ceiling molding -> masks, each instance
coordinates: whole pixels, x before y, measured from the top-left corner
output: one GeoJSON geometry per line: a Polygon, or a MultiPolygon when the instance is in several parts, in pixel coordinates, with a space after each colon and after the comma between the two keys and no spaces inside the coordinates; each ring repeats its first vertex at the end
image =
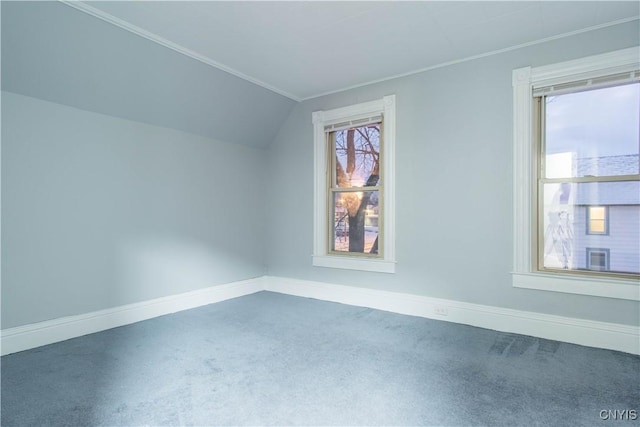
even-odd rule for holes
{"type": "Polygon", "coordinates": [[[569,32],[508,47],[475,55],[460,59],[446,62],[434,65],[416,70],[358,84],[302,98],[301,101],[306,101],[312,99],[337,93],[370,85],[417,74],[424,72],[449,66],[491,56],[531,46],[580,34],[605,28],[626,23],[640,20],[640,15],[589,27],[582,29],[569,32]]]}
{"type": "Polygon", "coordinates": [[[210,58],[168,40],[158,35],[145,30],[139,27],[100,10],[81,1],[65,0],[58,0],[59,2],[102,20],[144,38],[159,44],[191,58],[240,78],[295,101],[300,102],[301,98],[238,71],[225,65],[215,61],[210,58]]]}
{"type": "Polygon", "coordinates": [[[60,2],[139,36],[159,44],[191,58],[240,78],[295,101],[299,102],[337,93],[416,74],[495,55],[580,34],[622,24],[640,20],[640,16],[634,16],[588,27],[508,47],[434,65],[407,72],[394,75],[308,96],[300,97],[271,85],[227,66],[199,53],[184,47],[94,7],[84,2],[75,0],[57,0],[60,2]]]}

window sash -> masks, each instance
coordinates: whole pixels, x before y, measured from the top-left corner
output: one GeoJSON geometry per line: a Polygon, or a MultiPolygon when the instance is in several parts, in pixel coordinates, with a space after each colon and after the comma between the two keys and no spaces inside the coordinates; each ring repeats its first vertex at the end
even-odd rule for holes
{"type": "Polygon", "coordinates": [[[535,149],[537,156],[534,166],[536,173],[535,177],[538,183],[538,187],[546,183],[565,183],[608,182],[631,181],[636,181],[640,180],[640,174],[621,175],[573,177],[549,178],[546,177],[546,143],[545,139],[546,131],[546,104],[545,99],[547,95],[534,96],[533,101],[532,133],[534,138],[537,143],[535,149]]]}
{"type": "Polygon", "coordinates": [[[381,191],[381,186],[367,186],[363,187],[333,187],[328,190],[333,193],[348,192],[364,192],[381,191]]]}
{"type": "MultiPolygon", "coordinates": [[[[533,93],[531,131],[534,144],[534,152],[532,170],[532,178],[536,185],[532,200],[536,207],[533,211],[533,237],[534,247],[532,264],[538,272],[548,272],[596,277],[601,276],[637,279],[640,275],[633,273],[623,273],[597,270],[589,268],[590,262],[588,261],[586,270],[578,269],[564,269],[544,266],[545,229],[544,224],[544,184],[560,183],[611,182],[640,181],[640,174],[611,176],[568,177],[558,178],[546,178],[545,163],[545,144],[546,126],[545,97],[560,94],[554,93],[536,94],[535,88],[533,93]]],[[[587,234],[600,235],[609,234],[608,209],[605,214],[605,233],[591,233],[589,218],[587,218],[587,234]]],[[[640,71],[633,71],[634,81],[638,81],[637,76],[640,75],[640,71]]],[[[611,83],[606,86],[616,86],[623,83],[611,83]]],[[[564,91],[567,93],[579,91],[574,89],[564,91]]],[[[590,90],[595,88],[591,86],[581,90],[590,90]]],[[[609,254],[607,253],[607,266],[609,263],[609,254]]]]}
{"type": "Polygon", "coordinates": [[[361,257],[375,259],[380,258],[384,259],[384,213],[383,192],[381,186],[370,186],[366,187],[330,188],[327,194],[328,219],[327,222],[327,253],[334,255],[352,257],[361,257]],[[335,194],[340,193],[358,193],[361,192],[378,192],[378,248],[377,253],[360,252],[340,251],[333,249],[335,241],[335,223],[334,202],[335,194]]]}
{"type": "Polygon", "coordinates": [[[328,188],[363,188],[361,187],[338,187],[337,183],[336,164],[336,133],[342,130],[345,130],[358,128],[373,124],[379,124],[379,168],[378,172],[379,178],[377,187],[382,187],[384,176],[383,158],[384,156],[384,140],[383,136],[384,132],[384,123],[381,115],[378,115],[365,122],[358,120],[351,121],[348,123],[356,123],[356,126],[348,126],[336,129],[326,130],[330,126],[325,126],[325,138],[327,149],[328,162],[326,162],[327,168],[328,188]]]}
{"type": "Polygon", "coordinates": [[[328,158],[327,165],[327,219],[326,223],[327,239],[327,245],[326,250],[328,254],[349,257],[361,257],[377,259],[384,259],[384,193],[383,189],[384,169],[384,123],[382,114],[362,119],[352,120],[325,126],[325,139],[328,148],[327,153],[328,158]],[[378,252],[374,254],[363,252],[337,251],[333,249],[335,236],[334,231],[334,198],[336,193],[361,192],[374,192],[378,193],[379,218],[378,223],[378,252]],[[337,187],[336,164],[336,135],[338,131],[367,126],[373,124],[378,124],[380,129],[379,143],[378,186],[359,186],[337,187]]]}

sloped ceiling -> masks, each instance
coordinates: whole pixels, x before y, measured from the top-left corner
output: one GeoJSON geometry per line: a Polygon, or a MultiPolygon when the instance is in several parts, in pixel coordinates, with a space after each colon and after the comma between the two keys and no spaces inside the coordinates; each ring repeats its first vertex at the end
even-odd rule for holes
{"type": "Polygon", "coordinates": [[[3,2],[2,7],[2,89],[98,112],[177,129],[255,147],[265,147],[273,140],[282,122],[297,101],[488,54],[596,28],[638,20],[640,5],[639,1],[565,2],[391,2],[189,2],[122,1],[82,2],[3,2]]]}
{"type": "Polygon", "coordinates": [[[2,1],[2,89],[8,91],[95,112],[154,125],[172,128],[228,142],[254,147],[265,147],[270,144],[295,101],[262,87],[184,55],[58,2],[10,2],[2,1]]]}
{"type": "Polygon", "coordinates": [[[640,13],[640,2],[554,1],[372,1],[284,1],[142,2],[102,1],[94,2],[70,3],[106,19],[166,40],[223,68],[241,75],[297,100],[304,99],[466,58],[616,22],[637,18],[640,13]]]}

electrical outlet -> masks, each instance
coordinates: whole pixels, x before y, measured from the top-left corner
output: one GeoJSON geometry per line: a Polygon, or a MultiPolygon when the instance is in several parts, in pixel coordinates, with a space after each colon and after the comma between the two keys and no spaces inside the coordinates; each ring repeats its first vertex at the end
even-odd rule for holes
{"type": "Polygon", "coordinates": [[[448,310],[446,306],[439,305],[435,305],[434,308],[434,314],[441,316],[447,316],[448,314],[448,310]]]}

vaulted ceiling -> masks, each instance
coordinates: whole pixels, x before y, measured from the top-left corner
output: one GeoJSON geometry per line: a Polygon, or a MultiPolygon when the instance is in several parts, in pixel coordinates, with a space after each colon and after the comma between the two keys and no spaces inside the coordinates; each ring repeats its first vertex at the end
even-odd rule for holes
{"type": "Polygon", "coordinates": [[[74,4],[88,12],[146,36],[154,38],[214,65],[296,100],[304,99],[387,78],[429,68],[442,64],[563,35],[572,32],[637,18],[640,13],[640,2],[478,1],[421,1],[415,2],[393,1],[320,2],[300,1],[170,2],[111,1],[74,4]]]}
{"type": "Polygon", "coordinates": [[[29,2],[2,1],[2,89],[78,108],[150,124],[173,128],[233,143],[256,147],[268,147],[296,102],[345,89],[598,28],[624,23],[639,22],[640,3],[636,1],[502,2],[368,2],[175,1],[29,2]]]}

